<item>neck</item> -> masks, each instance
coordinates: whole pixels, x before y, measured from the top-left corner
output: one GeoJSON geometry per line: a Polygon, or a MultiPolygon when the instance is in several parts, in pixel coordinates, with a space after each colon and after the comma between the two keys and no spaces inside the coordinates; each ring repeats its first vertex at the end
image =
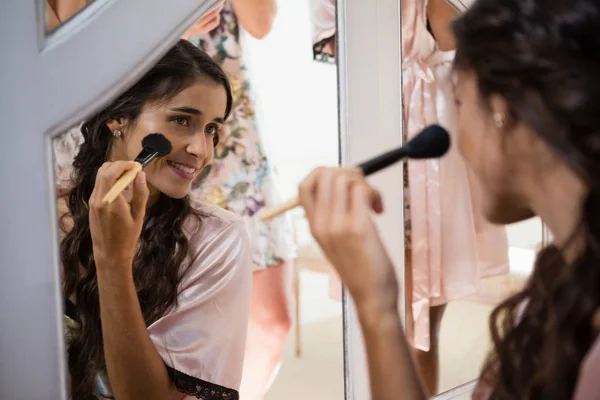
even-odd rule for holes
{"type": "Polygon", "coordinates": [[[160,191],[148,183],[147,183],[149,191],[149,195],[146,207],[146,209],[148,209],[157,202],[160,196],[160,191]]]}
{"type": "Polygon", "coordinates": [[[564,251],[563,255],[567,261],[573,262],[582,254],[584,243],[584,239],[578,231],[582,216],[582,206],[588,191],[584,182],[572,171],[566,167],[559,168],[544,180],[533,184],[535,192],[530,195],[532,209],[548,227],[552,233],[555,245],[564,251]]]}

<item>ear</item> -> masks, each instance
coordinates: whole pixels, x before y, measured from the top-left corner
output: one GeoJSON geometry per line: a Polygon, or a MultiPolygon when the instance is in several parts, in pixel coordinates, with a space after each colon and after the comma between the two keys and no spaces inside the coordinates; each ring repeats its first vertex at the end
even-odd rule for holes
{"type": "Polygon", "coordinates": [[[492,94],[489,99],[489,104],[491,111],[491,118],[494,120],[500,117],[503,121],[502,127],[507,127],[513,123],[513,116],[507,100],[503,97],[496,94],[492,94]]]}
{"type": "Polygon", "coordinates": [[[115,119],[111,119],[106,121],[107,126],[111,132],[114,132],[118,130],[123,130],[127,122],[125,118],[117,118],[115,119]]]}

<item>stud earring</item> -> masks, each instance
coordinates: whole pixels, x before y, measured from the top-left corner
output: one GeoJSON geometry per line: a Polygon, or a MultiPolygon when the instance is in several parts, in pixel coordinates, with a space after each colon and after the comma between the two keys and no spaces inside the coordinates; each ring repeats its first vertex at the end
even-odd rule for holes
{"type": "Polygon", "coordinates": [[[504,127],[505,123],[505,117],[500,113],[495,113],[493,117],[493,119],[497,128],[500,129],[504,127]]]}
{"type": "Polygon", "coordinates": [[[120,137],[122,134],[123,133],[119,130],[115,130],[113,133],[114,136],[116,137],[120,137]]]}

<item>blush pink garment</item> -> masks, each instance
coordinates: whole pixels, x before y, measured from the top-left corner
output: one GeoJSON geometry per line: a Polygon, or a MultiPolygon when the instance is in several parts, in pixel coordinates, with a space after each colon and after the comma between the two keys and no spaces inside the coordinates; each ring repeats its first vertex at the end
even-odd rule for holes
{"type": "Polygon", "coordinates": [[[600,375],[600,340],[597,340],[586,356],[582,367],[581,367],[573,399],[576,400],[600,400],[600,382],[598,378],[600,375]]]}
{"type": "MultiPolygon", "coordinates": [[[[485,221],[480,213],[479,201],[468,169],[454,145],[445,157],[438,160],[414,161],[408,162],[408,193],[411,236],[413,278],[412,309],[415,335],[411,338],[414,347],[426,351],[430,349],[429,308],[478,293],[480,278],[508,272],[508,244],[504,228],[493,226],[485,221]]],[[[438,124],[446,128],[455,143],[457,115],[451,76],[454,51],[443,52],[437,49],[435,41],[427,29],[427,1],[402,1],[402,68],[405,135],[409,140],[429,124],[438,124]]]]}
{"type": "MultiPolygon", "coordinates": [[[[237,391],[240,385],[244,355],[250,301],[252,261],[250,242],[243,221],[232,213],[215,206],[203,205],[196,207],[202,216],[200,220],[191,219],[186,227],[193,250],[183,266],[192,264],[181,283],[177,307],[148,327],[149,336],[166,364],[177,372],[210,384],[205,386],[209,389],[216,385],[237,391]]],[[[182,398],[191,400],[196,397],[188,396],[182,398]]]]}
{"type": "Polygon", "coordinates": [[[312,41],[313,45],[325,39],[331,38],[335,34],[336,28],[336,16],[335,0],[310,0],[311,19],[312,27],[312,41]]]}
{"type": "MultiPolygon", "coordinates": [[[[250,241],[243,221],[232,213],[216,206],[200,205],[195,208],[201,218],[190,216],[183,228],[189,242],[189,252],[179,270],[183,274],[176,306],[147,328],[150,338],[168,369],[174,384],[168,400],[188,400],[203,398],[208,395],[212,399],[228,399],[237,398],[242,375],[249,310],[252,272],[252,261],[250,241]]],[[[106,371],[102,370],[96,375],[93,396],[98,399],[113,399],[111,386],[106,371]]],[[[75,322],[65,315],[67,338],[75,322]]]]}

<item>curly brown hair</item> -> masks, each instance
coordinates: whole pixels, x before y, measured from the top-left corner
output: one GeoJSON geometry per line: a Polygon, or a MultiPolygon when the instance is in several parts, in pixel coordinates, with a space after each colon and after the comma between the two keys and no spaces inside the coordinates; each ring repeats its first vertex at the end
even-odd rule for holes
{"type": "MultiPolygon", "coordinates": [[[[134,122],[148,102],[165,100],[173,97],[190,85],[199,77],[207,77],[224,86],[227,94],[227,107],[225,111],[225,118],[229,115],[232,105],[232,96],[228,80],[224,72],[209,56],[187,41],[181,39],[163,58],[134,85],[105,108],[84,122],[82,129],[84,140],[73,163],[72,185],[67,198],[68,213],[63,216],[72,220],[73,227],[67,232],[60,245],[60,254],[64,272],[64,294],[67,299],[75,297],[77,311],[75,325],[68,344],[68,361],[72,399],[95,399],[92,395],[95,376],[105,365],[95,262],[93,256],[88,213],[88,202],[94,187],[96,174],[101,165],[106,162],[112,145],[113,136],[105,123],[111,119],[124,118],[134,122]]],[[[181,271],[180,267],[188,252],[188,241],[183,230],[184,221],[191,215],[199,217],[190,205],[189,198],[175,199],[162,194],[157,202],[147,210],[133,265],[134,280],[142,312],[147,326],[156,320],[177,304],[178,286],[185,271],[181,271]]]]}
{"type": "MultiPolygon", "coordinates": [[[[592,0],[478,0],[466,13],[454,22],[453,29],[458,43],[454,68],[475,73],[482,100],[486,101],[493,93],[501,96],[510,104],[511,118],[527,124],[588,183],[589,193],[582,207],[583,217],[574,236],[585,237],[585,248],[576,263],[567,263],[563,257],[565,248],[550,246],[542,250],[536,261],[533,273],[524,289],[500,304],[491,314],[490,325],[494,347],[482,372],[482,380],[492,388],[491,399],[571,399],[581,366],[586,354],[599,335],[592,320],[600,304],[600,81],[600,2],[592,0]]],[[[573,239],[564,246],[574,246],[573,239]]]]}

